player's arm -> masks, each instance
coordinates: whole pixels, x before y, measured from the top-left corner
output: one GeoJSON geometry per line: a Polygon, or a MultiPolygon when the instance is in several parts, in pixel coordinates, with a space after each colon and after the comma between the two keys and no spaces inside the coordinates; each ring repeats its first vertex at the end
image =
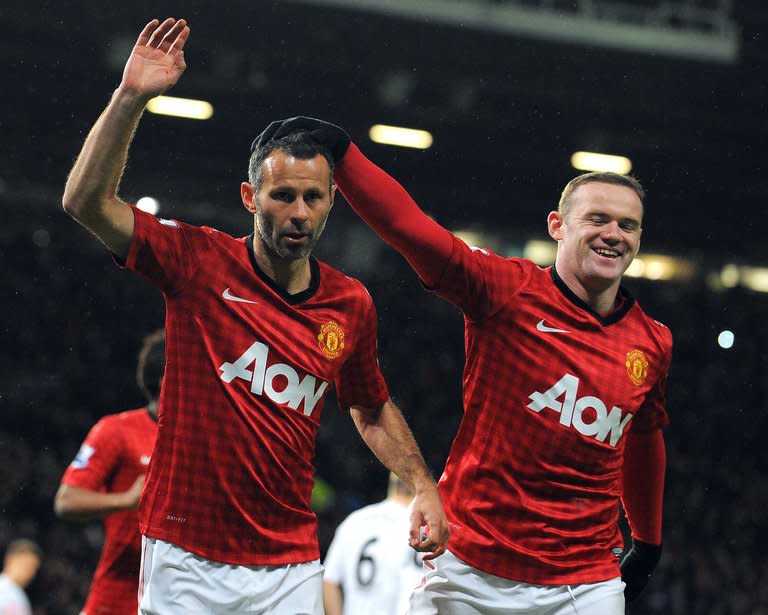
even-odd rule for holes
{"type": "Polygon", "coordinates": [[[323,599],[325,615],[342,615],[343,611],[343,591],[341,586],[337,583],[336,583],[325,580],[323,582],[323,599]]]}
{"type": "Polygon", "coordinates": [[[440,225],[423,211],[401,184],[363,155],[353,142],[343,158],[337,162],[334,178],[345,197],[357,214],[386,242],[403,255],[428,288],[437,286],[450,260],[453,248],[453,238],[450,232],[440,225]]]}
{"type": "Polygon", "coordinates": [[[452,234],[428,216],[397,181],[364,156],[342,128],[318,119],[300,116],[272,123],[259,138],[263,141],[300,131],[310,132],[315,139],[327,146],[334,156],[336,165],[334,179],[349,203],[360,217],[385,241],[403,255],[428,287],[436,287],[451,258],[453,247],[452,234]]]}
{"type": "Polygon", "coordinates": [[[621,562],[622,577],[626,584],[625,595],[628,602],[636,598],[645,586],[661,555],[663,498],[666,464],[666,450],[661,428],[648,431],[629,430],[626,441],[623,466],[623,492],[622,501],[632,535],[632,547],[621,562]]]}
{"type": "Polygon", "coordinates": [[[139,36],[125,67],[122,80],[106,108],[89,133],[68,177],[62,201],[65,210],[100,239],[113,253],[122,258],[127,256],[134,228],[133,211],[116,195],[127,158],[129,146],[147,102],[153,97],[165,92],[177,82],[185,68],[183,48],[190,31],[185,21],[168,18],[162,24],[156,19],[147,24],[139,36]]]}
{"type": "Polygon", "coordinates": [[[129,510],[133,510],[137,508],[146,476],[142,475],[137,478],[129,489],[123,492],[109,493],[72,486],[62,483],[59,487],[55,496],[54,505],[55,514],[67,520],[82,521],[103,517],[112,513],[129,510]]]}
{"type": "Polygon", "coordinates": [[[426,464],[415,440],[401,412],[391,400],[387,400],[379,409],[372,409],[356,406],[350,407],[351,415],[361,436],[371,450],[387,468],[394,472],[415,494],[411,509],[411,523],[409,544],[418,551],[431,552],[424,559],[432,559],[443,553],[447,546],[450,531],[437,487],[427,468],[426,464]],[[420,528],[427,525],[429,529],[426,536],[421,535],[420,528]]]}

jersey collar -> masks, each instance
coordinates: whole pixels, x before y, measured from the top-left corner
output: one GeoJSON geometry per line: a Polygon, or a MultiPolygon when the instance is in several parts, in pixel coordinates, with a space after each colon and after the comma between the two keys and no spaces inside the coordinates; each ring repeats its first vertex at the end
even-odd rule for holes
{"type": "Polygon", "coordinates": [[[250,261],[257,275],[276,293],[288,303],[292,305],[298,304],[309,299],[315,295],[319,287],[320,279],[320,268],[316,258],[309,256],[311,275],[310,283],[307,289],[295,294],[291,294],[277,284],[261,269],[257,263],[253,247],[254,233],[251,233],[245,240],[250,261]]]}
{"type": "Polygon", "coordinates": [[[629,291],[622,286],[619,287],[618,298],[620,305],[607,315],[601,315],[573,292],[557,273],[555,264],[549,268],[552,281],[568,300],[574,304],[579,308],[586,311],[592,315],[601,325],[606,326],[618,322],[631,309],[635,302],[635,299],[629,291]]]}

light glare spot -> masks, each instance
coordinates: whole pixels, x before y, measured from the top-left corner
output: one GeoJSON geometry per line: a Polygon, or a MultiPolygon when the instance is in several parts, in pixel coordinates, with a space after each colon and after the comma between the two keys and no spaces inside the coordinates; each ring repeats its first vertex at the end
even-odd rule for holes
{"type": "Polygon", "coordinates": [[[729,330],[723,330],[718,336],[718,343],[721,348],[726,349],[730,349],[734,343],[735,337],[733,332],[729,330]]]}
{"type": "Polygon", "coordinates": [[[139,199],[136,203],[137,208],[153,215],[157,214],[159,210],[159,202],[155,198],[146,196],[139,199]]]}

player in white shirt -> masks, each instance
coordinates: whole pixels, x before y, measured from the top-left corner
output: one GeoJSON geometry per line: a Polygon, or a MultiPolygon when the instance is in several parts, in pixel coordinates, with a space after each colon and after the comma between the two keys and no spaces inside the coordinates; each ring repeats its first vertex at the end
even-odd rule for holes
{"type": "Polygon", "coordinates": [[[0,615],[32,615],[30,603],[24,590],[34,578],[41,564],[42,558],[42,552],[40,548],[35,542],[25,539],[18,539],[11,542],[7,547],[0,576],[0,615]]]}
{"type": "Polygon", "coordinates": [[[409,597],[413,589],[421,582],[423,575],[421,554],[412,549],[404,538],[410,525],[408,506],[414,496],[394,474],[390,474],[388,494],[385,500],[362,508],[350,514],[338,527],[324,562],[323,598],[326,615],[403,615],[406,611],[409,597]]]}

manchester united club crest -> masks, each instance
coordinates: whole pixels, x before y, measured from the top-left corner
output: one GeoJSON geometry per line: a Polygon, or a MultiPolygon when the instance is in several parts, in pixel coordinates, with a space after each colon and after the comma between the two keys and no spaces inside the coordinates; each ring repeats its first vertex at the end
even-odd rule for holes
{"type": "Polygon", "coordinates": [[[628,376],[637,387],[643,384],[647,378],[649,363],[645,355],[641,350],[635,349],[627,353],[625,365],[626,365],[628,376]]]}
{"type": "Polygon", "coordinates": [[[329,321],[321,326],[318,336],[319,347],[324,356],[330,359],[335,359],[340,356],[345,346],[344,342],[345,334],[341,327],[335,321],[329,321]]]}

